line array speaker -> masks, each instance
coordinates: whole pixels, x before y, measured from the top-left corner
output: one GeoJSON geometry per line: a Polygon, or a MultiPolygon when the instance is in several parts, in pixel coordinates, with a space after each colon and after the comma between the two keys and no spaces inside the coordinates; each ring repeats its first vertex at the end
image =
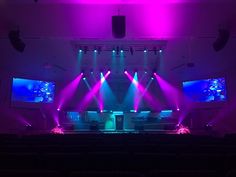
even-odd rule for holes
{"type": "Polygon", "coordinates": [[[125,16],[112,16],[112,31],[113,37],[118,38],[124,38],[126,34],[126,20],[125,16]]]}
{"type": "Polygon", "coordinates": [[[15,49],[19,52],[23,52],[25,48],[25,43],[21,40],[20,35],[20,31],[18,30],[11,30],[8,35],[9,39],[11,43],[14,48],[15,49]]]}

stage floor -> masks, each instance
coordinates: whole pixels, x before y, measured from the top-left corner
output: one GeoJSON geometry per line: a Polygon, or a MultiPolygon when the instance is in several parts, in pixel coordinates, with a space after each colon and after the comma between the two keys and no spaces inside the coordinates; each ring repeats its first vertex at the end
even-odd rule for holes
{"type": "MultiPolygon", "coordinates": [[[[66,134],[95,134],[99,135],[106,134],[144,134],[174,134],[172,135],[177,134],[177,130],[169,130],[157,129],[139,130],[132,129],[118,130],[105,130],[101,129],[97,130],[84,129],[82,130],[64,130],[63,133],[66,134]]],[[[50,134],[54,134],[50,131],[52,130],[24,130],[22,131],[16,130],[12,131],[11,131],[3,133],[4,134],[8,134],[27,135],[37,135],[50,134]]],[[[189,134],[196,135],[212,135],[212,133],[207,132],[204,130],[190,130],[191,133],[189,134]]],[[[214,134],[213,132],[213,136],[218,136],[216,135],[214,135],[215,133],[214,134]]]]}
{"type": "Polygon", "coordinates": [[[87,130],[69,130],[71,131],[67,130],[63,132],[66,134],[176,134],[176,130],[154,130],[156,129],[150,130],[138,130],[130,129],[127,129],[123,130],[99,130],[95,131],[87,130]]]}

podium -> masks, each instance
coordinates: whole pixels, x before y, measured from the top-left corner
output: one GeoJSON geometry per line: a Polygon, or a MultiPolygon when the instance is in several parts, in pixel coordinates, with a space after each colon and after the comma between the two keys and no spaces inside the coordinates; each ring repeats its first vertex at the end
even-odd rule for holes
{"type": "Polygon", "coordinates": [[[116,130],[123,130],[124,128],[124,115],[117,115],[115,116],[116,124],[116,130]]]}

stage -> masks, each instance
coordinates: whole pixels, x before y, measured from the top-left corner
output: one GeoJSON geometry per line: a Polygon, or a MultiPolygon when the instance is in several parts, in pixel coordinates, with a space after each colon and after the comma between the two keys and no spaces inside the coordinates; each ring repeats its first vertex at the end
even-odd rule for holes
{"type": "Polygon", "coordinates": [[[76,130],[70,131],[68,130],[63,132],[66,134],[176,134],[177,132],[177,130],[150,130],[146,131],[142,130],[142,131],[131,129],[129,130],[117,130],[119,131],[114,130],[110,131],[106,130],[100,130],[96,131],[86,130],[76,130]]]}

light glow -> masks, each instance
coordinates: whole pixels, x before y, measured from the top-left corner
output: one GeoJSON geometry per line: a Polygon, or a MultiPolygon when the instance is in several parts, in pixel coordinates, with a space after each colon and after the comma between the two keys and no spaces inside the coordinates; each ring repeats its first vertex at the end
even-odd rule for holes
{"type": "MultiPolygon", "coordinates": [[[[102,85],[102,84],[109,75],[110,73],[108,72],[104,75],[106,76],[102,76],[101,74],[101,79],[97,82],[85,96],[79,104],[78,103],[77,109],[80,111],[84,111],[85,109],[88,105],[92,99],[99,91],[102,85]]],[[[99,99],[99,106],[100,110],[102,110],[102,106],[103,108],[100,97],[99,99]]]]}
{"type": "Polygon", "coordinates": [[[60,110],[66,102],[68,102],[71,98],[75,92],[78,86],[83,75],[83,72],[82,72],[72,81],[60,92],[59,97],[59,101],[58,105],[57,110],[60,110]]]}

